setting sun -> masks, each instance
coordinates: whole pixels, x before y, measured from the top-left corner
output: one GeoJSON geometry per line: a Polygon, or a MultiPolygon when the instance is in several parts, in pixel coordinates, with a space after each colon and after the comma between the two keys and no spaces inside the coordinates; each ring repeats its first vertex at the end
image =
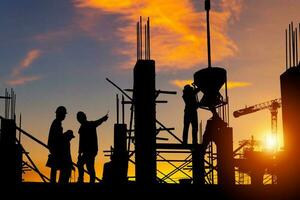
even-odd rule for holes
{"type": "Polygon", "coordinates": [[[266,150],[271,151],[277,151],[278,147],[278,141],[275,135],[271,133],[270,133],[266,135],[265,142],[265,146],[266,150]]]}
{"type": "Polygon", "coordinates": [[[119,197],[121,193],[125,197],[165,196],[180,196],[213,199],[300,199],[300,147],[300,102],[300,0],[121,0],[105,0],[25,1],[3,0],[0,7],[1,37],[0,60],[0,99],[2,103],[0,110],[0,196],[38,197],[42,199],[56,194],[72,198],[80,196],[119,197]]]}

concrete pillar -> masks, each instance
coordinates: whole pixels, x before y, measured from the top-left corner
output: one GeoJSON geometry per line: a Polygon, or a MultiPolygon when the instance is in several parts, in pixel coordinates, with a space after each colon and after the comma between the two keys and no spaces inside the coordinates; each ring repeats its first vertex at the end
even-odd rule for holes
{"type": "Polygon", "coordinates": [[[128,162],[128,158],[127,145],[126,140],[127,142],[127,128],[126,124],[115,124],[114,127],[114,148],[112,160],[113,164],[113,175],[114,179],[113,182],[122,184],[127,182],[128,162]]]}
{"type": "Polygon", "coordinates": [[[155,91],[155,61],[151,60],[138,60],[134,68],[134,88],[133,97],[134,109],[135,117],[134,115],[135,129],[135,154],[136,180],[138,184],[147,185],[156,183],[156,119],[155,100],[156,96],[155,91]]]}
{"type": "Polygon", "coordinates": [[[3,186],[11,187],[18,183],[20,183],[20,176],[22,168],[20,166],[20,160],[18,154],[20,154],[20,151],[17,151],[16,136],[16,127],[15,122],[14,120],[6,119],[2,119],[1,122],[0,148],[0,184],[3,186]]]}

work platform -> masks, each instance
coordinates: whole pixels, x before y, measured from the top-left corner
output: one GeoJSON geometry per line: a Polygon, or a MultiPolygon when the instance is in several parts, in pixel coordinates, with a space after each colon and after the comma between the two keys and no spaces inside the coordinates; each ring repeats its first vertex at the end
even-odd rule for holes
{"type": "MultiPolygon", "coordinates": [[[[156,149],[167,149],[178,150],[182,149],[183,150],[187,150],[185,149],[191,150],[195,148],[195,145],[191,144],[187,144],[173,143],[159,143],[157,144],[156,145],[156,149]]],[[[197,146],[199,145],[201,144],[197,144],[197,146]]]]}

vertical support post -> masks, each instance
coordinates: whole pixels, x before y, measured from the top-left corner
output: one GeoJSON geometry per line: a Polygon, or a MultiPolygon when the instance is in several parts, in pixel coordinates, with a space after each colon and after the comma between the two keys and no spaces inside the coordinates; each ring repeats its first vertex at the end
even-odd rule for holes
{"type": "Polygon", "coordinates": [[[18,157],[17,153],[18,153],[17,149],[16,138],[16,125],[14,120],[8,119],[2,119],[1,122],[1,130],[0,151],[0,160],[1,160],[5,162],[0,165],[0,182],[2,186],[6,185],[8,188],[13,187],[21,181],[19,176],[22,172],[20,171],[22,170],[17,163],[18,163],[16,158],[18,157]]]}
{"type": "Polygon", "coordinates": [[[128,156],[126,140],[127,127],[126,124],[115,124],[114,127],[114,149],[112,158],[113,168],[113,175],[112,173],[114,183],[120,183],[122,184],[127,182],[128,162],[128,156]]]}
{"type": "Polygon", "coordinates": [[[133,102],[135,110],[135,114],[134,118],[135,122],[135,142],[136,182],[141,185],[151,185],[156,183],[156,126],[155,91],[155,61],[151,60],[138,60],[134,68],[134,81],[133,102]]]}
{"type": "Polygon", "coordinates": [[[282,117],[284,137],[285,149],[285,156],[280,168],[280,172],[279,180],[278,184],[287,184],[291,185],[291,190],[298,191],[297,187],[300,183],[300,174],[299,170],[300,166],[299,160],[295,159],[300,153],[299,144],[300,135],[299,134],[300,127],[299,120],[300,103],[299,105],[300,87],[300,67],[295,67],[289,69],[283,73],[280,77],[281,92],[282,106],[282,117]],[[289,163],[288,168],[286,163],[289,163]]]}
{"type": "Polygon", "coordinates": [[[218,175],[218,184],[228,187],[233,186],[235,182],[234,170],[233,157],[233,135],[232,128],[223,126],[224,127],[220,128],[216,142],[217,147],[218,175]]]}
{"type": "Polygon", "coordinates": [[[193,180],[193,184],[199,185],[203,185],[205,181],[204,178],[205,171],[204,170],[204,154],[201,153],[201,145],[197,144],[196,144],[192,150],[192,163],[193,180]]]}

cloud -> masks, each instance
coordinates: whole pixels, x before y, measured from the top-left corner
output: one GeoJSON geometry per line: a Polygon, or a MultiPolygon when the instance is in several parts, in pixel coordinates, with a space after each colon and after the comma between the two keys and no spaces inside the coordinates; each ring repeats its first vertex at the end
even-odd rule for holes
{"type": "Polygon", "coordinates": [[[28,51],[26,55],[21,61],[18,66],[13,69],[10,76],[10,80],[6,81],[6,83],[12,86],[23,85],[29,82],[35,81],[40,79],[41,77],[36,75],[30,76],[23,75],[23,72],[31,66],[33,62],[37,60],[41,55],[41,50],[37,49],[33,49],[29,51],[28,51]]]}
{"type": "Polygon", "coordinates": [[[31,64],[40,57],[41,53],[41,51],[37,49],[32,49],[34,50],[30,50],[25,57],[20,63],[18,67],[14,68],[12,72],[12,76],[16,76],[20,75],[22,71],[23,71],[29,67],[30,67],[31,64]]]}
{"type": "Polygon", "coordinates": [[[193,80],[173,80],[169,82],[171,83],[171,84],[176,86],[182,89],[183,89],[184,86],[188,84],[191,85],[193,82],[193,80]]]}
{"type": "MultiPolygon", "coordinates": [[[[206,45],[206,36],[205,11],[198,12],[191,0],[119,0],[75,0],[74,5],[83,12],[89,13],[97,11],[99,16],[105,17],[107,15],[116,15],[123,22],[116,32],[124,44],[115,51],[118,53],[128,56],[129,60],[125,65],[133,66],[136,58],[135,52],[136,40],[135,25],[140,16],[149,16],[151,19],[151,57],[157,61],[157,68],[160,70],[174,70],[189,69],[195,67],[200,64],[207,64],[206,45]]],[[[223,0],[218,3],[219,10],[211,10],[212,58],[213,62],[220,61],[228,57],[234,56],[238,50],[237,46],[231,38],[227,35],[227,31],[229,24],[237,20],[241,10],[242,0],[231,0],[227,1],[223,0]]],[[[90,32],[94,31],[95,24],[103,22],[94,14],[81,20],[84,24],[83,27],[90,32]]]]}
{"type": "Polygon", "coordinates": [[[41,42],[50,42],[61,39],[65,40],[68,36],[68,38],[71,37],[72,33],[72,28],[67,27],[63,27],[65,28],[61,29],[44,33],[39,34],[35,36],[34,37],[35,40],[41,42]]]}
{"type": "Polygon", "coordinates": [[[239,20],[239,17],[242,10],[243,0],[221,0],[221,6],[225,11],[230,12],[231,17],[232,15],[232,21],[230,22],[234,22],[235,20],[239,20]]]}
{"type": "Polygon", "coordinates": [[[252,85],[251,83],[247,82],[242,82],[228,81],[227,84],[227,88],[230,89],[243,87],[247,87],[252,85]]]}
{"type": "Polygon", "coordinates": [[[24,85],[25,84],[29,82],[35,81],[41,79],[41,76],[19,76],[21,77],[17,77],[14,79],[8,80],[7,83],[8,84],[12,86],[24,85]]]}
{"type": "MultiPolygon", "coordinates": [[[[227,88],[230,89],[243,87],[247,87],[251,85],[251,83],[247,82],[242,82],[232,81],[228,81],[227,84],[227,88]]],[[[171,84],[176,86],[182,89],[186,84],[192,84],[193,82],[193,80],[189,79],[185,80],[171,80],[170,82],[171,84]]],[[[224,89],[224,86],[223,87],[224,89]]]]}

